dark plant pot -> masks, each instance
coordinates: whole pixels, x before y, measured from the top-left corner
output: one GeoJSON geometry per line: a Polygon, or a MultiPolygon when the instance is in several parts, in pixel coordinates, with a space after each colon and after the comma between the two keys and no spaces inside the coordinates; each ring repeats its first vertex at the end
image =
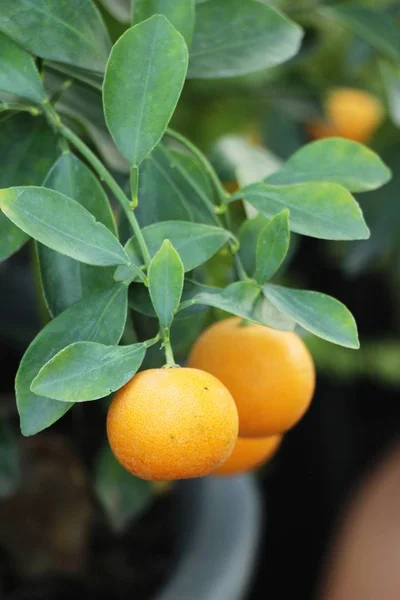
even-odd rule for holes
{"type": "Polygon", "coordinates": [[[254,570],[261,529],[262,512],[261,499],[254,476],[249,475],[227,478],[206,478],[184,481],[179,484],[178,503],[180,518],[179,526],[182,538],[175,571],[163,590],[155,596],[155,600],[177,600],[181,599],[200,600],[240,600],[244,598],[254,570]]]}

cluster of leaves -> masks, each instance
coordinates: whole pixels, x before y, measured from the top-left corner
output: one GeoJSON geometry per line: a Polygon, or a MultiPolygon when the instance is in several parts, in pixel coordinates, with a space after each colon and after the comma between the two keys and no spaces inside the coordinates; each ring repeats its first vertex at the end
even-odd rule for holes
{"type": "Polygon", "coordinates": [[[241,75],[283,63],[298,52],[302,34],[300,27],[267,4],[252,0],[208,0],[202,3],[144,0],[134,2],[133,24],[112,47],[101,16],[90,0],[71,0],[67,4],[51,0],[3,0],[0,15],[0,78],[2,122],[1,126],[0,259],[13,255],[30,237],[35,240],[45,300],[52,318],[26,350],[15,381],[22,433],[32,436],[62,417],[75,403],[102,398],[121,387],[140,368],[148,348],[161,341],[169,364],[173,362],[170,335],[172,322],[212,306],[256,323],[284,330],[293,329],[296,323],[322,338],[350,348],[358,348],[357,330],[352,315],[339,301],[318,292],[290,289],[271,282],[289,252],[291,232],[329,240],[363,240],[370,235],[353,193],[374,190],[389,180],[390,171],[374,152],[357,143],[337,138],[308,144],[295,153],[276,173],[228,195],[207,158],[187,139],[168,127],[186,78],[221,78],[241,75]],[[141,315],[158,318],[160,332],[153,338],[120,345],[130,309],[139,321],[141,315]],[[207,261],[224,251],[230,254],[236,271],[225,288],[211,287],[205,277],[207,261]],[[244,220],[238,231],[232,227],[232,205],[243,200],[254,207],[258,216],[244,220]],[[103,109],[94,115],[85,113],[85,98],[91,94],[102,100],[103,109]],[[88,135],[99,152],[101,160],[75,131],[88,135]],[[119,204],[118,210],[111,208],[110,197],[119,204]],[[119,171],[120,187],[111,171],[119,171]],[[42,59],[40,74],[35,57],[42,59]]]}

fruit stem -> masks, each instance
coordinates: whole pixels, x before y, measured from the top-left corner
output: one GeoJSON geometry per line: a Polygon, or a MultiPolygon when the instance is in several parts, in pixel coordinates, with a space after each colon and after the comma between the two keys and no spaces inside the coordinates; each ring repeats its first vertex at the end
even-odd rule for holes
{"type": "Polygon", "coordinates": [[[180,366],[176,364],[175,361],[172,348],[170,341],[170,332],[168,328],[166,328],[161,332],[161,336],[163,340],[163,347],[165,352],[166,364],[163,366],[166,368],[172,368],[180,366]]]}

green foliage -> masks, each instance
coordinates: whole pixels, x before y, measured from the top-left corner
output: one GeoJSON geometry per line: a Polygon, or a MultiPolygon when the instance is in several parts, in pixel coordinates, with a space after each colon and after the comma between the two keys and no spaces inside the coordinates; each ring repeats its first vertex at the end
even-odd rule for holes
{"type": "Polygon", "coordinates": [[[0,32],[0,54],[1,58],[0,67],[0,89],[6,92],[39,104],[45,100],[45,92],[33,58],[5,35],[0,32]]]}
{"type": "MultiPolygon", "coordinates": [[[[400,39],[395,25],[382,11],[348,2],[336,3],[313,11],[313,27],[327,31],[343,46],[333,59],[317,67],[313,44],[286,68],[283,63],[297,54],[304,31],[268,3],[255,0],[209,0],[205,2],[162,0],[136,0],[132,5],[134,26],[130,26],[130,2],[101,0],[101,9],[115,43],[112,48],[105,24],[92,0],[1,0],[0,15],[0,261],[14,254],[31,237],[36,239],[43,292],[52,320],[38,333],[22,359],[16,381],[17,402],[23,435],[38,433],[59,419],[75,403],[103,398],[127,382],[144,365],[164,363],[157,353],[163,348],[167,365],[175,364],[172,345],[182,360],[204,324],[223,312],[279,330],[292,330],[296,323],[323,339],[348,348],[358,348],[357,328],[351,313],[338,301],[324,294],[274,285],[291,281],[290,259],[301,237],[290,232],[326,240],[359,240],[340,253],[354,266],[398,244],[397,184],[394,179],[377,198],[377,190],[390,180],[390,170],[373,150],[351,140],[331,138],[302,145],[307,124],[320,116],[314,97],[331,84],[331,71],[351,49],[352,69],[337,71],[338,80],[345,81],[356,71],[360,79],[379,62],[393,122],[398,124],[400,39]],[[210,158],[192,142],[192,137],[209,143],[206,133],[218,118],[229,124],[229,134],[216,141],[210,158]],[[343,24],[372,47],[366,58],[353,54],[352,33],[344,33],[343,24]],[[370,232],[353,193],[370,192],[361,202],[377,237],[365,245],[370,232]],[[242,132],[243,118],[255,120],[242,132]],[[210,80],[188,82],[182,95],[185,78],[210,80]],[[289,157],[285,164],[272,152],[289,157]]],[[[101,453],[96,479],[99,497],[114,527],[119,529],[146,506],[152,489],[126,474],[108,452],[101,453]]],[[[388,157],[389,166],[397,167],[397,157],[388,157]]],[[[290,15],[307,24],[296,9],[290,15]]]]}
{"type": "MultiPolygon", "coordinates": [[[[38,251],[42,283],[47,305],[51,314],[55,316],[88,294],[106,289],[113,284],[113,269],[87,265],[53,250],[42,244],[38,244],[38,251]]],[[[74,155],[66,153],[57,160],[48,174],[44,183],[45,187],[58,191],[75,200],[85,208],[101,223],[116,235],[116,226],[108,199],[98,180],[90,170],[74,155]]]]}
{"type": "Polygon", "coordinates": [[[109,346],[94,342],[85,341],[71,344],[59,352],[41,368],[31,385],[31,389],[35,394],[66,402],[80,402],[102,398],[106,396],[123,386],[139,369],[146,351],[146,345],[142,343],[125,346],[109,346]]]}
{"type": "Polygon", "coordinates": [[[105,64],[110,48],[110,41],[104,24],[96,8],[90,0],[70,0],[63,2],[56,0],[2,0],[0,16],[0,30],[17,42],[21,46],[30,52],[44,58],[98,72],[104,71],[105,64]]]}
{"type": "Polygon", "coordinates": [[[284,209],[290,209],[290,230],[305,235],[322,239],[342,240],[367,239],[370,235],[358,204],[347,190],[335,183],[310,182],[287,185],[269,185],[268,183],[260,182],[246,187],[231,197],[230,201],[239,197],[243,197],[267,218],[272,218],[284,209]]]}
{"type": "Polygon", "coordinates": [[[123,285],[116,285],[103,292],[94,294],[75,304],[48,323],[41,331],[29,346],[22,359],[16,378],[16,387],[17,405],[20,417],[21,427],[23,435],[33,435],[48,427],[66,413],[72,405],[54,400],[34,394],[30,389],[33,380],[44,365],[61,350],[74,342],[83,341],[90,341],[110,345],[118,343],[122,335],[126,321],[127,303],[127,288],[123,285]]]}
{"type": "Polygon", "coordinates": [[[188,54],[184,39],[168,21],[164,16],[156,15],[129,29],[115,44],[108,60],[103,91],[105,118],[110,131],[120,151],[131,165],[139,165],[159,142],[171,118],[181,93],[187,69],[188,54]],[[157,110],[153,109],[158,98],[157,110]]]}
{"type": "Polygon", "coordinates": [[[195,27],[190,53],[189,78],[219,78],[236,76],[272,67],[287,60],[297,53],[302,36],[302,30],[270,6],[253,0],[211,0],[197,5],[195,27]]]}
{"type": "Polygon", "coordinates": [[[101,503],[112,528],[117,532],[121,532],[129,522],[140,516],[143,511],[148,505],[153,495],[153,488],[150,482],[134,477],[123,468],[116,460],[108,445],[103,447],[97,459],[96,466],[94,488],[101,503]]]}
{"type": "Polygon", "coordinates": [[[94,216],[76,201],[59,192],[42,187],[16,187],[0,190],[0,207],[4,214],[16,225],[39,242],[60,253],[90,265],[106,266],[124,264],[129,264],[129,260],[124,250],[116,238],[107,227],[96,221],[94,216]],[[57,227],[62,221],[62,228],[57,227]]]}
{"type": "Polygon", "coordinates": [[[161,327],[164,328],[170,328],[180,303],[183,288],[184,276],[184,266],[178,253],[170,241],[165,239],[161,247],[151,261],[148,275],[150,296],[161,327]]]}

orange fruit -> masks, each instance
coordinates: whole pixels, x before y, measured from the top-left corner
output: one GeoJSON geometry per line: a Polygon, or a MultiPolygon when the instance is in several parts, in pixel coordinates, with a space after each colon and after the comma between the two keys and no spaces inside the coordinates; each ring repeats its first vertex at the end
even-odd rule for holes
{"type": "Polygon", "coordinates": [[[247,438],[239,437],[231,454],[225,462],[210,474],[219,476],[232,475],[243,473],[254,469],[264,463],[274,455],[278,448],[282,439],[281,434],[262,438],[247,438]]]}
{"type": "Polygon", "coordinates": [[[310,124],[308,129],[311,136],[318,139],[327,137],[338,136],[354,140],[362,143],[366,143],[383,120],[383,109],[382,105],[378,99],[369,93],[361,90],[350,88],[337,88],[330,91],[325,102],[325,109],[326,123],[318,121],[310,124]]]}
{"type": "Polygon", "coordinates": [[[311,401],[315,385],[315,372],[312,358],[305,344],[295,333],[279,331],[256,324],[243,325],[239,318],[233,317],[216,323],[203,332],[192,348],[189,358],[189,366],[209,372],[219,379],[230,391],[237,405],[239,416],[239,434],[245,437],[262,437],[284,432],[290,428],[303,416],[311,401]]]}
{"type": "Polygon", "coordinates": [[[115,394],[107,414],[107,434],[111,448],[118,461],[131,473],[144,479],[159,481],[203,476],[209,473],[227,459],[235,444],[238,432],[238,416],[236,407],[231,395],[224,385],[213,376],[203,371],[191,368],[148,369],[137,374],[115,394]]]}

